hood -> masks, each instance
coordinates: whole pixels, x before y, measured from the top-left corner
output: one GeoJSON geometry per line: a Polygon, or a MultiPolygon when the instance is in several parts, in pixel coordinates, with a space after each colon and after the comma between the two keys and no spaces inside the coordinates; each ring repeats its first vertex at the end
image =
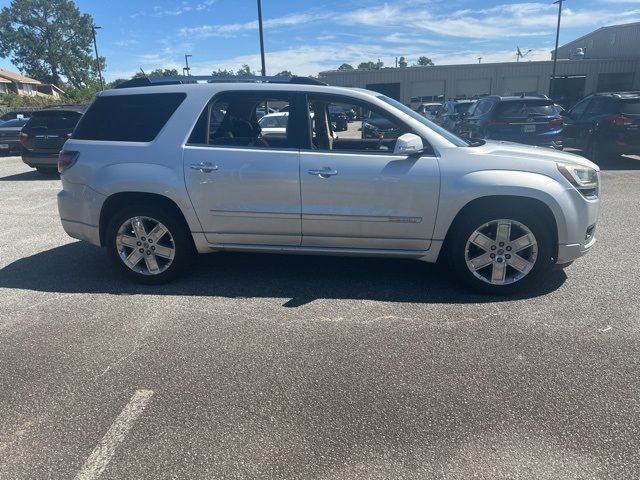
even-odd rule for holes
{"type": "Polygon", "coordinates": [[[482,149],[484,153],[496,156],[502,156],[514,159],[520,158],[529,161],[535,160],[551,162],[560,162],[576,164],[594,169],[599,172],[599,166],[580,155],[552,149],[548,147],[542,147],[526,145],[512,142],[503,141],[487,140],[485,144],[479,147],[472,147],[482,149]]]}

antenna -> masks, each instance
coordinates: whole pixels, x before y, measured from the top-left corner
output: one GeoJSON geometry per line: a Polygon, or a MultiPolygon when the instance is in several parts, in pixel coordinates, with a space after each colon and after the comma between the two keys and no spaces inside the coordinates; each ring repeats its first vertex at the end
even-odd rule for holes
{"type": "Polygon", "coordinates": [[[144,78],[148,78],[147,74],[146,74],[142,68],[143,67],[140,67],[140,71],[141,71],[144,77],[144,78]]]}

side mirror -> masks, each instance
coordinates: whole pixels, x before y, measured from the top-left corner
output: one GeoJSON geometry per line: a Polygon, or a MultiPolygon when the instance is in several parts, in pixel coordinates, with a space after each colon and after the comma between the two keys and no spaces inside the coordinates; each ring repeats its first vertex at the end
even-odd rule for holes
{"type": "Polygon", "coordinates": [[[397,138],[394,149],[394,154],[399,155],[407,155],[407,156],[419,153],[423,151],[424,147],[422,139],[417,135],[410,133],[406,133],[397,138]]]}

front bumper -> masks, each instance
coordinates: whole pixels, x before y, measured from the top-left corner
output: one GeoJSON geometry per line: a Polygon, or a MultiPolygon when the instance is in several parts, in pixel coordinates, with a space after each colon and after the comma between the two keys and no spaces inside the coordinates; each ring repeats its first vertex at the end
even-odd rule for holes
{"type": "Polygon", "coordinates": [[[70,236],[77,239],[84,240],[94,245],[101,246],[99,224],[100,212],[106,197],[87,186],[68,182],[63,180],[63,190],[59,192],[57,197],[58,209],[62,225],[66,233],[70,236]]]}
{"type": "Polygon", "coordinates": [[[564,214],[565,233],[558,247],[556,263],[561,264],[569,263],[586,254],[596,244],[596,228],[600,207],[600,199],[587,199],[575,189],[571,189],[566,191],[565,203],[566,207],[564,214]]]}

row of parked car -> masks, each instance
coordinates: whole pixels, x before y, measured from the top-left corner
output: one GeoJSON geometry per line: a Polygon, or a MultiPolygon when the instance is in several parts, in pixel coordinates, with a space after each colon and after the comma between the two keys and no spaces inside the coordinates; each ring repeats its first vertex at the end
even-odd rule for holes
{"type": "Polygon", "coordinates": [[[604,157],[626,154],[640,154],[640,92],[608,92],[589,95],[567,111],[545,96],[489,96],[474,100],[453,100],[438,104],[421,104],[416,111],[451,131],[465,138],[498,140],[556,148],[572,147],[584,151],[587,157],[597,163],[604,157]]]}
{"type": "Polygon", "coordinates": [[[58,155],[65,142],[71,135],[86,108],[86,105],[60,105],[37,110],[15,110],[0,116],[0,154],[9,155],[22,155],[23,162],[43,173],[51,173],[57,171],[57,165],[58,155]]]}

